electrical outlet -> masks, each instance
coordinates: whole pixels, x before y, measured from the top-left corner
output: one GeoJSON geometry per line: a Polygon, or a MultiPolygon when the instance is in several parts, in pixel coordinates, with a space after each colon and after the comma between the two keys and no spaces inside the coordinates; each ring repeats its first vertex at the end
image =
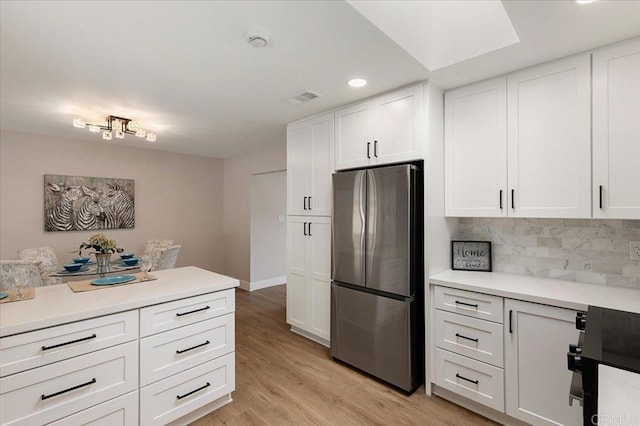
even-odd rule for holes
{"type": "Polygon", "coordinates": [[[630,259],[633,260],[640,260],[640,241],[631,241],[630,244],[630,259]]]}

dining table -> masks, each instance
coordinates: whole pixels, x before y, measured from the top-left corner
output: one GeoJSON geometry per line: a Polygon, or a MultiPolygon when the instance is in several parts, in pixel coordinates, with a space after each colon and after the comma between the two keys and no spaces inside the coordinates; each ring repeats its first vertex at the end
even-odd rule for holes
{"type": "Polygon", "coordinates": [[[77,271],[68,271],[63,268],[49,275],[53,277],[58,277],[67,278],[89,276],[99,275],[101,277],[105,276],[105,274],[110,274],[133,270],[141,268],[138,264],[132,266],[126,265],[121,259],[111,260],[110,264],[109,271],[105,273],[97,273],[97,266],[96,262],[88,262],[77,271]]]}

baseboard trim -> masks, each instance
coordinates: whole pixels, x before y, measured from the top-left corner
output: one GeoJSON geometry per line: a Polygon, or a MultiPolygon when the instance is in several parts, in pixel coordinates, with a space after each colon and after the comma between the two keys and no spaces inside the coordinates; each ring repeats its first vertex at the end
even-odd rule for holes
{"type": "Polygon", "coordinates": [[[287,275],[283,276],[280,276],[267,279],[258,281],[252,281],[249,285],[249,291],[253,291],[262,289],[278,285],[285,284],[287,280],[287,275]]]}
{"type": "Polygon", "coordinates": [[[239,288],[240,288],[247,291],[251,291],[250,287],[250,283],[246,281],[242,280],[239,280],[240,284],[239,283],[239,288]]]}
{"type": "Polygon", "coordinates": [[[323,338],[317,336],[304,330],[298,328],[294,326],[291,326],[290,330],[295,333],[324,346],[328,348],[330,348],[330,342],[327,340],[323,338]]]}

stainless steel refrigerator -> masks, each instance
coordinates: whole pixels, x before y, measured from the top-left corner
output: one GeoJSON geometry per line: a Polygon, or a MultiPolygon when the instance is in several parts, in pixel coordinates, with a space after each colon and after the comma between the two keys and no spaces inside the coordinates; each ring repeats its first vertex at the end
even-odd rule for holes
{"type": "Polygon", "coordinates": [[[419,163],[341,172],[333,174],[332,275],[331,298],[331,356],[408,392],[412,392],[424,382],[424,366],[423,227],[422,171],[419,163]]]}

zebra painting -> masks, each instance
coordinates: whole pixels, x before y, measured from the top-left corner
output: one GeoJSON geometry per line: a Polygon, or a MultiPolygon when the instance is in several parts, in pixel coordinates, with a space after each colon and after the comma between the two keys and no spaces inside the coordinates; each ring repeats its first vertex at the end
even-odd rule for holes
{"type": "Polygon", "coordinates": [[[44,225],[45,231],[67,231],[124,228],[133,228],[135,224],[134,195],[134,181],[129,179],[105,178],[55,175],[44,175],[44,198],[44,225]]]}

